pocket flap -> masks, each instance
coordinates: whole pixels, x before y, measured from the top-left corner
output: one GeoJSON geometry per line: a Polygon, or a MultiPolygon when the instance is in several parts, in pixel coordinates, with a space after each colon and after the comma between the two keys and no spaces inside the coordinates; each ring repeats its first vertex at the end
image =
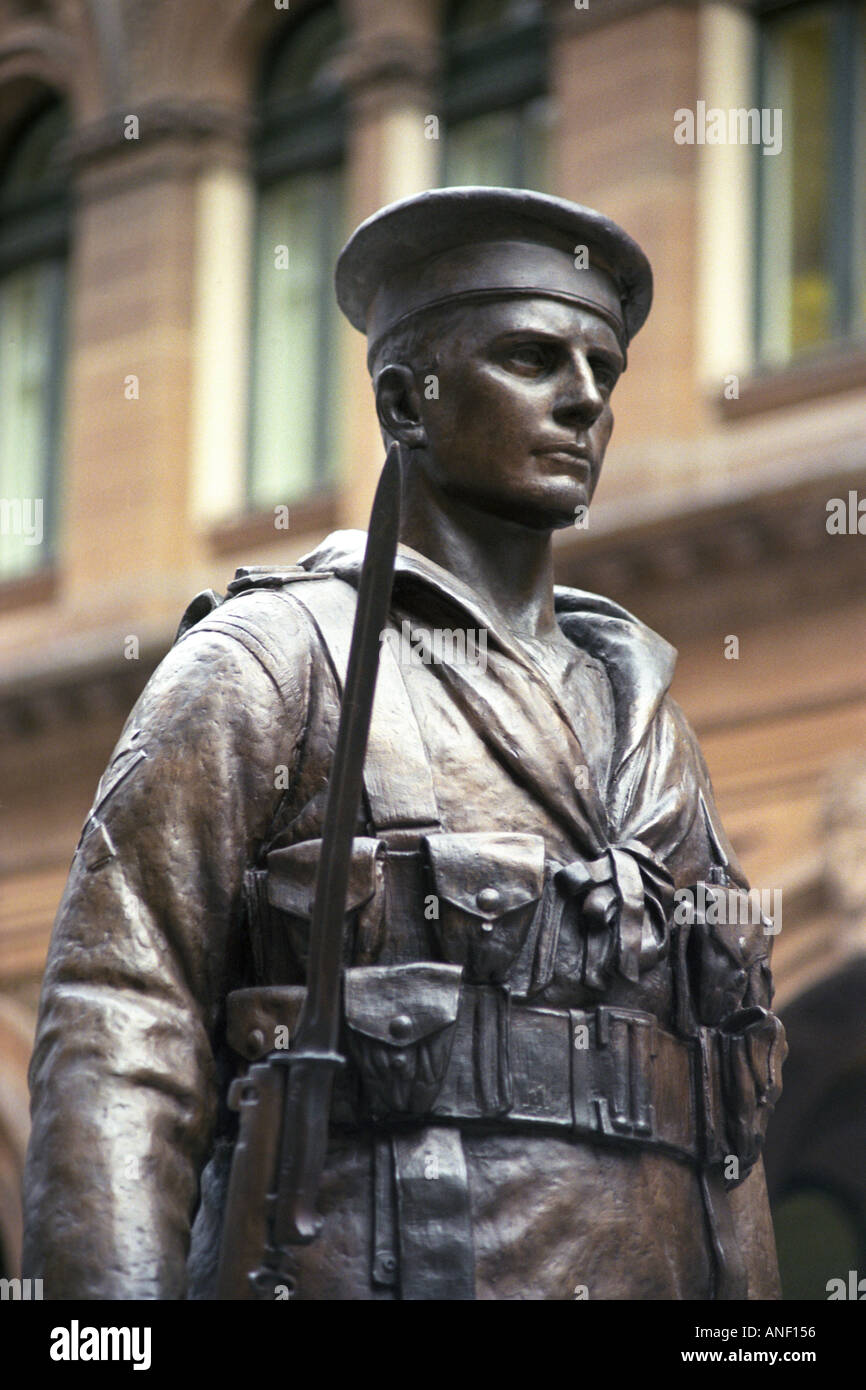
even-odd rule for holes
{"type": "Polygon", "coordinates": [[[468,913],[482,919],[492,920],[539,899],[543,888],[545,853],[544,838],[538,835],[481,832],[462,834],[435,834],[425,837],[437,895],[468,913]]]}
{"type": "Polygon", "coordinates": [[[357,1032],[378,1042],[401,1048],[410,1046],[456,1022],[459,1007],[463,970],[461,966],[433,963],[385,967],[356,967],[345,970],[345,1015],[348,1026],[357,1032]]]}
{"type": "MultiPolygon", "coordinates": [[[[322,843],[320,838],[272,851],[267,857],[267,897],[272,906],[308,920],[311,916],[315,892],[316,878],[322,843]]],[[[355,837],[349,874],[346,908],[347,913],[364,905],[373,895],[377,886],[377,874],[381,873],[381,860],[385,847],[383,842],[375,838],[355,837]]]]}
{"type": "Polygon", "coordinates": [[[227,1041],[233,1050],[250,1061],[255,1061],[277,1048],[277,1028],[285,1028],[288,1038],[282,1045],[287,1048],[293,1041],[307,990],[301,986],[270,986],[247,988],[233,991],[227,995],[227,1041]]]}

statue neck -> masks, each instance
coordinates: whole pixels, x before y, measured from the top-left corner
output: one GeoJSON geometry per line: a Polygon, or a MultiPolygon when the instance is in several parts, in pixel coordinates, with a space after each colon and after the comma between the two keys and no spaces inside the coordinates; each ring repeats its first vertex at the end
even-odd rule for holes
{"type": "Polygon", "coordinates": [[[410,470],[404,481],[403,516],[400,540],[471,586],[493,617],[517,634],[541,637],[557,634],[553,597],[553,564],[551,532],[532,529],[432,489],[426,478],[419,478],[418,470],[410,470]]]}

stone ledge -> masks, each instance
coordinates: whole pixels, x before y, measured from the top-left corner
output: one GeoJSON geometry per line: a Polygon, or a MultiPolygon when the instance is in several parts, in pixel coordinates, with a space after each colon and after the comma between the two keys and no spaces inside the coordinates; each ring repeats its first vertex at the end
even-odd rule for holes
{"type": "MultiPolygon", "coordinates": [[[[561,33],[589,32],[614,23],[630,19],[643,12],[655,9],[685,8],[698,9],[702,0],[589,0],[588,8],[578,9],[572,0],[558,0],[552,10],[552,20],[555,27],[561,33]]],[[[741,8],[748,8],[750,0],[726,0],[726,2],[741,8]]]]}
{"type": "Polygon", "coordinates": [[[738,399],[726,399],[721,392],[713,398],[721,420],[736,420],[797,405],[805,401],[866,387],[866,342],[832,349],[808,359],[777,368],[758,371],[742,380],[738,399]]]}

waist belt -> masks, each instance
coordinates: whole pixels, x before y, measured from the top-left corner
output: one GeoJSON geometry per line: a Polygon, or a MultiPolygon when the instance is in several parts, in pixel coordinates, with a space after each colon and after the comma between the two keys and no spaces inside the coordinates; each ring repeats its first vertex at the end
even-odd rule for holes
{"type": "MultiPolygon", "coordinates": [[[[404,1123],[519,1128],[540,1126],[596,1141],[656,1148],[690,1162],[715,1162],[731,1150],[725,1145],[720,1063],[714,1032],[705,1029],[699,1039],[683,1040],[665,1031],[650,1013],[606,1006],[584,1011],[513,1004],[506,992],[492,986],[460,985],[455,979],[455,1007],[437,1010],[427,999],[425,1017],[419,1020],[405,1002],[367,1018],[347,1000],[347,1048],[355,1064],[336,1084],[331,1122],[341,1127],[394,1127],[404,1123]]],[[[252,1062],[272,1051],[275,1037],[289,1046],[305,993],[302,987],[269,987],[236,991],[228,998],[228,1040],[233,1049],[252,1062]]],[[[420,972],[424,967],[390,967],[387,973],[420,972]]],[[[440,974],[454,967],[427,967],[440,974]]]]}

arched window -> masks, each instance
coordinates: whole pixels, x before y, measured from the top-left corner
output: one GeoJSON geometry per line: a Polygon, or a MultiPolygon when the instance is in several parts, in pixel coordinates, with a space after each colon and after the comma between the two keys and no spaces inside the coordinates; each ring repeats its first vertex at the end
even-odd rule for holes
{"type": "Polygon", "coordinates": [[[63,377],[63,343],[68,215],[68,188],[58,151],[67,127],[65,106],[55,98],[29,114],[0,147],[0,581],[22,577],[46,565],[51,557],[56,526],[55,501],[63,377]]]}
{"type": "Polygon", "coordinates": [[[445,124],[442,183],[525,187],[544,191],[549,188],[548,147],[550,104],[548,97],[548,39],[543,0],[455,0],[446,7],[443,109],[445,124]]]}
{"type": "Polygon", "coordinates": [[[343,239],[343,198],[344,104],[333,60],[342,35],[337,5],[325,4],[312,9],[287,31],[269,56],[263,76],[254,156],[258,195],[256,238],[248,497],[250,508],[301,498],[325,487],[335,460],[339,418],[334,367],[338,320],[332,281],[334,264],[343,239]]]}

